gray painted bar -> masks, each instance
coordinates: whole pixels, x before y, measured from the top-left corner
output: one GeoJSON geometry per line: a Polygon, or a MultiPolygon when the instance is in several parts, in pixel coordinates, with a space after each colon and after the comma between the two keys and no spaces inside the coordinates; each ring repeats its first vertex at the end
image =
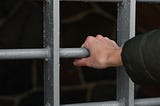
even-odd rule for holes
{"type": "MultiPolygon", "coordinates": [[[[122,2],[124,0],[60,0],[63,1],[69,1],[82,2],[122,2]]],[[[160,0],[135,0],[138,2],[143,2],[148,3],[146,2],[155,3],[159,3],[160,1],[160,0]]]]}
{"type": "Polygon", "coordinates": [[[59,13],[59,0],[47,0],[43,2],[44,16],[44,47],[47,48],[48,48],[49,54],[47,61],[44,62],[44,105],[47,106],[59,106],[60,104],[59,89],[60,91],[59,82],[59,46],[59,18],[60,20],[59,13]]]}
{"type": "MultiPolygon", "coordinates": [[[[123,0],[123,2],[122,3],[118,3],[118,16],[117,37],[117,41],[119,45],[123,45],[127,40],[135,36],[135,16],[136,4],[136,0],[123,0]]],[[[129,77],[126,72],[124,68],[125,67],[120,67],[118,68],[117,69],[117,99],[120,103],[123,106],[134,106],[134,84],[129,77]]]]}
{"type": "MultiPolygon", "coordinates": [[[[123,106],[125,105],[120,105],[120,103],[116,101],[107,101],[105,102],[98,102],[84,103],[74,104],[60,105],[63,106],[123,106]]],[[[160,104],[160,98],[143,98],[141,99],[136,99],[134,103],[134,106],[159,106],[160,104]]]]}

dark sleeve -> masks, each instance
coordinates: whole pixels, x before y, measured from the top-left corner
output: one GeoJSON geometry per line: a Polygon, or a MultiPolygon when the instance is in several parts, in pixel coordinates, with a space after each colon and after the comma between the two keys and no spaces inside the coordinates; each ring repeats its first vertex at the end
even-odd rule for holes
{"type": "Polygon", "coordinates": [[[125,67],[127,72],[133,81],[136,83],[142,84],[143,83],[160,83],[160,29],[156,30],[149,32],[142,35],[138,35],[135,37],[127,41],[124,46],[122,50],[122,61],[125,67]]]}

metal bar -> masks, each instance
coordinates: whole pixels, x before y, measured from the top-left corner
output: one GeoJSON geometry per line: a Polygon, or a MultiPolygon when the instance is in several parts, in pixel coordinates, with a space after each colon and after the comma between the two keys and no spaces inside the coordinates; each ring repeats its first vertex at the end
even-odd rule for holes
{"type": "MultiPolygon", "coordinates": [[[[116,2],[118,3],[119,2],[123,2],[123,0],[60,0],[63,1],[68,1],[81,2],[114,2],[112,3],[116,2]]],[[[160,3],[160,0],[135,0],[138,2],[145,2],[148,3],[146,2],[156,3],[160,3]]]]}
{"type": "Polygon", "coordinates": [[[41,49],[4,49],[0,50],[0,60],[13,59],[41,59],[48,58],[49,54],[48,49],[43,48],[41,49]]]}
{"type": "Polygon", "coordinates": [[[46,1],[44,0],[43,3],[43,9],[44,17],[43,15],[44,19],[43,23],[44,25],[44,30],[43,28],[44,32],[43,30],[44,34],[43,33],[44,37],[44,46],[48,48],[52,48],[52,49],[49,49],[49,53],[50,53],[48,60],[49,61],[44,62],[44,105],[47,106],[53,106],[53,99],[54,101],[53,94],[54,96],[53,91],[53,59],[50,57],[54,57],[51,55],[53,51],[50,51],[54,48],[52,47],[54,46],[50,44],[51,41],[50,40],[52,37],[53,32],[52,31],[53,27],[52,16],[53,18],[52,11],[53,6],[51,1],[46,0],[46,1]]]}
{"type": "Polygon", "coordinates": [[[63,58],[79,58],[88,57],[89,55],[89,51],[87,49],[83,48],[61,48],[60,51],[60,57],[63,58]]]}
{"type": "MultiPolygon", "coordinates": [[[[48,59],[48,58],[51,54],[49,52],[50,49],[48,48],[41,48],[39,49],[4,49],[0,50],[0,60],[13,59],[48,59]]],[[[59,54],[61,58],[79,58],[88,57],[89,55],[89,51],[87,49],[83,48],[62,48],[59,50],[59,54]]]]}
{"type": "Polygon", "coordinates": [[[135,0],[138,2],[145,2],[156,3],[160,3],[160,0],[135,0]]]}
{"type": "Polygon", "coordinates": [[[61,105],[62,106],[120,106],[120,104],[116,101],[109,101],[107,102],[99,102],[85,103],[73,104],[61,105]]]}
{"type": "Polygon", "coordinates": [[[54,94],[54,105],[52,106],[60,106],[60,67],[59,69],[60,63],[59,64],[60,58],[59,54],[60,42],[59,44],[60,37],[59,39],[60,35],[60,9],[59,5],[60,1],[58,0],[53,0],[53,20],[54,24],[52,25],[54,25],[53,32],[53,41],[52,39],[53,45],[53,58],[52,56],[53,62],[53,69],[54,73],[53,74],[54,78],[53,78],[54,94]]]}
{"type": "MultiPolygon", "coordinates": [[[[125,43],[126,41],[134,36],[135,36],[135,16],[136,4],[136,0],[123,0],[123,2],[118,4],[118,22],[117,37],[117,41],[119,45],[121,45],[125,43]]],[[[124,68],[125,67],[121,67],[117,69],[117,99],[120,103],[121,101],[122,106],[134,106],[134,84],[129,77],[126,72],[124,68]]]]}
{"type": "MultiPolygon", "coordinates": [[[[134,103],[134,106],[160,106],[160,98],[145,98],[141,99],[136,99],[134,103]]],[[[120,105],[120,103],[116,101],[108,101],[106,102],[99,102],[85,103],[74,104],[60,105],[63,106],[123,106],[125,105],[120,105]]]]}
{"type": "Polygon", "coordinates": [[[122,0],[60,0],[63,1],[69,1],[82,2],[122,2],[122,0]]]}
{"type": "Polygon", "coordinates": [[[43,2],[44,6],[43,5],[44,10],[44,46],[47,48],[49,48],[49,53],[48,62],[47,60],[44,64],[44,105],[47,106],[58,106],[60,105],[59,90],[60,89],[59,86],[59,18],[60,20],[59,13],[59,0],[47,0],[43,2]]]}
{"type": "Polygon", "coordinates": [[[160,106],[160,98],[147,98],[143,99],[136,99],[135,102],[135,106],[160,106]]]}

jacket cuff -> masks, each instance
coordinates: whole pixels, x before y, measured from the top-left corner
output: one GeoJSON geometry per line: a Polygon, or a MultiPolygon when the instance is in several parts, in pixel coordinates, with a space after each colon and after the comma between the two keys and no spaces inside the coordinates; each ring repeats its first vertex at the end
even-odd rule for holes
{"type": "MultiPolygon", "coordinates": [[[[148,36],[153,35],[151,34],[147,34],[145,35],[139,35],[131,39],[125,43],[123,47],[121,57],[122,55],[122,61],[125,67],[127,72],[130,77],[134,82],[139,84],[144,83],[142,84],[147,83],[151,83],[155,82],[156,79],[153,76],[150,72],[152,71],[148,70],[146,62],[145,62],[146,60],[144,59],[146,54],[144,54],[143,50],[144,50],[146,46],[144,46],[147,41],[148,36]]],[[[145,52],[147,52],[146,50],[145,52]]]]}

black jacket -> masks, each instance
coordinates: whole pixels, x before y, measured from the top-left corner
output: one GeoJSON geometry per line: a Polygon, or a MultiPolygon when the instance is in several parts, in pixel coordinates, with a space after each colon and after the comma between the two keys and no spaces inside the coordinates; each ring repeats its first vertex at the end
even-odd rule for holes
{"type": "Polygon", "coordinates": [[[122,60],[127,72],[131,78],[135,83],[151,83],[155,82],[156,83],[160,83],[160,29],[156,30],[154,30],[149,32],[142,35],[138,35],[135,37],[127,41],[124,46],[122,52],[122,60]]]}

